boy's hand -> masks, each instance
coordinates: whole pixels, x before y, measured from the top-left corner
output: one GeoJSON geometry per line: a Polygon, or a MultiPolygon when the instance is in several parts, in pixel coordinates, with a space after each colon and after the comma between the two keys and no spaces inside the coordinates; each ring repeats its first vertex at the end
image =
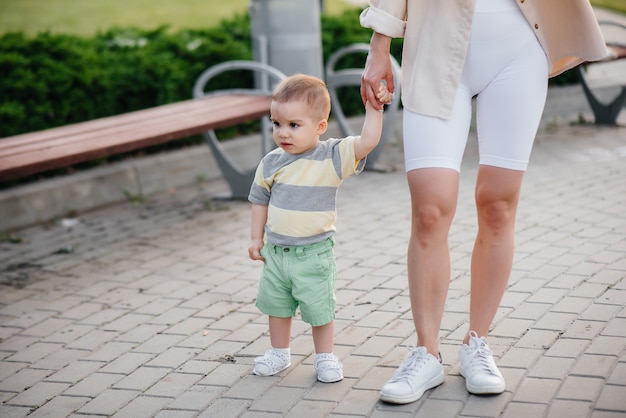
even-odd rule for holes
{"type": "Polygon", "coordinates": [[[389,92],[384,82],[380,82],[378,90],[376,96],[378,100],[381,104],[387,104],[391,103],[393,96],[393,94],[389,92]]]}
{"type": "Polygon", "coordinates": [[[258,238],[260,239],[252,239],[248,250],[250,259],[256,261],[265,261],[264,257],[261,256],[260,252],[264,244],[263,239],[258,238]]]}

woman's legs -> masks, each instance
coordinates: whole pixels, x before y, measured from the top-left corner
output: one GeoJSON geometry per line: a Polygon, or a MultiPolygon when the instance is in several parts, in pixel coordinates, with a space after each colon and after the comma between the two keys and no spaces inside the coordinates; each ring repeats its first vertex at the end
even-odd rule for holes
{"type": "Polygon", "coordinates": [[[408,277],[412,313],[417,336],[417,345],[425,347],[428,352],[438,358],[438,337],[450,280],[450,258],[448,242],[448,235],[456,209],[459,185],[459,175],[472,115],[471,102],[472,94],[465,86],[460,86],[457,92],[451,118],[447,120],[416,114],[405,109],[403,115],[405,165],[410,193],[412,213],[411,231],[407,255],[408,277]]]}
{"type": "Polygon", "coordinates": [[[448,243],[448,234],[456,208],[459,180],[459,172],[450,169],[440,168],[425,168],[408,171],[407,176],[411,196],[412,212],[412,224],[407,256],[409,287],[412,313],[417,335],[417,345],[426,347],[428,352],[437,357],[439,352],[438,343],[439,331],[450,281],[450,259],[448,243]]]}
{"type": "MultiPolygon", "coordinates": [[[[439,360],[438,336],[449,285],[450,269],[450,261],[448,245],[448,233],[455,211],[458,191],[459,175],[454,169],[444,168],[420,168],[408,170],[407,177],[411,196],[412,212],[412,225],[407,257],[409,288],[412,314],[417,336],[417,348],[411,348],[394,374],[381,389],[381,400],[392,403],[405,404],[418,400],[424,392],[443,383],[444,377],[443,368],[439,360]]],[[[453,161],[442,153],[442,161],[453,161]]]]}
{"type": "Polygon", "coordinates": [[[441,367],[432,356],[438,354],[438,337],[450,279],[450,259],[447,239],[457,202],[460,169],[471,118],[471,99],[476,96],[480,162],[475,197],[478,214],[478,232],[473,253],[471,271],[470,333],[465,339],[460,351],[460,372],[466,379],[466,386],[471,393],[501,393],[505,388],[504,379],[497,368],[485,339],[505,291],[512,266],[515,217],[523,178],[546,97],[548,66],[545,54],[528,24],[514,2],[491,2],[484,0],[477,3],[468,53],[450,119],[444,120],[413,113],[405,108],[403,121],[405,162],[412,203],[412,223],[407,260],[411,305],[419,347],[404,359],[398,370],[381,391],[381,399],[391,402],[404,403],[419,399],[423,391],[442,383],[441,367]]]}
{"type": "Polygon", "coordinates": [[[506,387],[504,379],[494,360],[492,351],[487,344],[486,338],[506,288],[512,265],[514,250],[514,230],[516,213],[524,171],[508,169],[485,165],[481,165],[478,172],[475,196],[478,219],[478,231],[472,255],[470,301],[470,331],[465,337],[459,352],[459,373],[464,376],[467,390],[475,394],[493,394],[502,393],[506,387]]]}
{"type": "MultiPolygon", "coordinates": [[[[480,163],[476,186],[475,197],[478,219],[478,232],[472,257],[471,278],[470,328],[480,336],[487,336],[490,325],[494,318],[503,295],[511,272],[514,249],[514,232],[516,212],[524,173],[528,164],[534,140],[541,118],[547,92],[548,68],[545,54],[523,18],[517,10],[511,18],[521,26],[513,33],[524,32],[527,41],[516,49],[514,59],[502,62],[506,64],[478,93],[476,100],[476,116],[480,155],[480,163]]],[[[483,67],[477,64],[473,70],[466,68],[464,75],[483,73],[483,67]]],[[[509,50],[511,44],[505,44],[504,49],[509,50]]],[[[465,344],[470,339],[466,335],[465,344]]]]}
{"type": "MultiPolygon", "coordinates": [[[[470,325],[470,329],[476,332],[480,336],[487,336],[491,324],[496,314],[507,285],[512,266],[514,250],[514,230],[516,213],[524,171],[505,169],[491,166],[481,165],[478,174],[475,195],[478,219],[478,232],[473,250],[471,268],[470,325]]],[[[465,336],[464,344],[468,344],[469,336],[465,336]]]]}
{"type": "MultiPolygon", "coordinates": [[[[456,171],[447,169],[427,168],[407,172],[412,206],[412,224],[407,257],[410,296],[413,318],[418,338],[417,345],[426,347],[428,352],[436,356],[438,352],[438,336],[450,280],[450,260],[448,244],[448,235],[455,211],[460,177],[456,171]]],[[[524,172],[490,166],[481,165],[478,174],[475,194],[478,218],[478,232],[473,251],[471,269],[470,326],[480,336],[486,336],[497,311],[507,285],[513,261],[515,219],[524,172]]]]}

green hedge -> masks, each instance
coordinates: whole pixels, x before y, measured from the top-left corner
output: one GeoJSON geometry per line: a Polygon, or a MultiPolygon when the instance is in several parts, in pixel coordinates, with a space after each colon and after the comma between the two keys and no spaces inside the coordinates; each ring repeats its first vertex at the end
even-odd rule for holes
{"type": "MultiPolygon", "coordinates": [[[[8,136],[92,119],[189,99],[194,82],[200,73],[207,68],[223,61],[252,59],[249,17],[240,14],[216,27],[203,30],[188,30],[170,34],[165,27],[150,31],[127,28],[116,28],[91,38],[43,33],[32,39],[18,33],[7,34],[0,37],[0,138],[8,136]]],[[[358,25],[358,9],[338,17],[323,16],[324,51],[332,51],[353,42],[367,42],[371,33],[358,25]]],[[[211,88],[226,88],[241,84],[241,77],[216,78],[211,88]]],[[[247,73],[249,85],[253,82],[247,73]]]]}
{"type": "MultiPolygon", "coordinates": [[[[91,38],[44,33],[32,38],[16,33],[0,35],[0,138],[8,136],[122,113],[163,104],[189,99],[195,79],[205,69],[223,61],[239,59],[248,60],[252,58],[249,15],[238,15],[213,28],[169,33],[165,27],[154,30],[141,30],[129,28],[116,28],[91,38]]],[[[322,42],[325,61],[335,51],[349,44],[370,42],[371,30],[360,27],[358,16],[361,9],[355,8],[337,16],[322,15],[322,42]]],[[[350,115],[362,112],[358,89],[347,89],[342,92],[345,113],[350,115]]],[[[210,88],[227,88],[241,83],[240,77],[218,77],[210,88]]],[[[362,67],[365,56],[345,59],[341,65],[362,67]]],[[[402,44],[400,40],[393,40],[392,53],[399,61],[402,44]]],[[[247,73],[248,83],[253,84],[247,73]]]]}
{"type": "Polygon", "coordinates": [[[197,75],[210,65],[232,59],[251,59],[248,18],[240,16],[217,27],[203,31],[186,31],[169,35],[165,28],[149,31],[130,29],[114,29],[90,39],[66,35],[41,34],[33,38],[28,38],[21,34],[8,34],[0,37],[0,97],[0,137],[22,133],[131,111],[190,98],[193,84],[197,75]]]}

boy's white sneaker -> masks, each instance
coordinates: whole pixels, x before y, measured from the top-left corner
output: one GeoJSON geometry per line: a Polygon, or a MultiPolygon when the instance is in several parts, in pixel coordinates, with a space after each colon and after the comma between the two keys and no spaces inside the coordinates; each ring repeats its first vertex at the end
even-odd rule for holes
{"type": "Polygon", "coordinates": [[[275,349],[271,348],[265,352],[263,356],[260,356],[255,359],[255,366],[253,370],[253,374],[261,376],[272,376],[284,370],[290,366],[290,356],[275,349]]]}
{"type": "Polygon", "coordinates": [[[314,365],[317,376],[317,380],[324,383],[332,383],[340,381],[344,378],[342,370],[342,365],[334,354],[330,353],[315,354],[314,365]]]}
{"type": "Polygon", "coordinates": [[[436,357],[428,353],[425,347],[412,347],[390,380],[383,385],[381,392],[380,399],[386,402],[398,404],[406,404],[416,401],[421,398],[426,390],[433,388],[443,383],[444,379],[443,367],[436,357]]]}
{"type": "Polygon", "coordinates": [[[493,353],[487,344],[485,337],[479,337],[475,331],[470,331],[468,344],[463,344],[459,351],[460,369],[460,373],[466,380],[466,387],[469,392],[475,394],[497,394],[502,393],[505,389],[505,382],[501,373],[498,369],[493,358],[493,353]]]}

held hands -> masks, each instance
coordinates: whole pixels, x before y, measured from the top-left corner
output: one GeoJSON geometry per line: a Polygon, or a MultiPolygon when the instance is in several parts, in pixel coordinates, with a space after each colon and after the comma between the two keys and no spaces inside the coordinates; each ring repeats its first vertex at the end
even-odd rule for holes
{"type": "Polygon", "coordinates": [[[249,248],[248,247],[249,258],[254,261],[265,261],[264,257],[261,256],[260,252],[264,244],[264,242],[262,238],[258,238],[256,239],[252,239],[249,248]]]}
{"type": "MultiPolygon", "coordinates": [[[[376,97],[379,103],[383,105],[387,105],[391,102],[393,98],[393,94],[387,89],[385,81],[381,81],[378,90],[376,94],[376,97]]],[[[385,109],[381,109],[378,111],[383,112],[384,110],[385,109]]]]}
{"type": "Polygon", "coordinates": [[[370,42],[370,47],[368,55],[366,59],[365,67],[361,77],[361,96],[363,104],[369,103],[377,110],[381,110],[385,103],[380,101],[377,96],[380,86],[381,81],[386,82],[386,89],[393,94],[395,90],[394,75],[391,61],[390,50],[391,38],[390,38],[375,31],[370,42]]]}
{"type": "MultiPolygon", "coordinates": [[[[375,93],[375,100],[371,100],[370,96],[366,96],[365,102],[370,104],[377,110],[383,113],[384,109],[384,105],[390,104],[393,98],[393,93],[388,90],[386,80],[380,80],[379,82],[377,91],[371,91],[375,93]]],[[[362,92],[368,89],[364,89],[362,84],[362,92]]]]}

